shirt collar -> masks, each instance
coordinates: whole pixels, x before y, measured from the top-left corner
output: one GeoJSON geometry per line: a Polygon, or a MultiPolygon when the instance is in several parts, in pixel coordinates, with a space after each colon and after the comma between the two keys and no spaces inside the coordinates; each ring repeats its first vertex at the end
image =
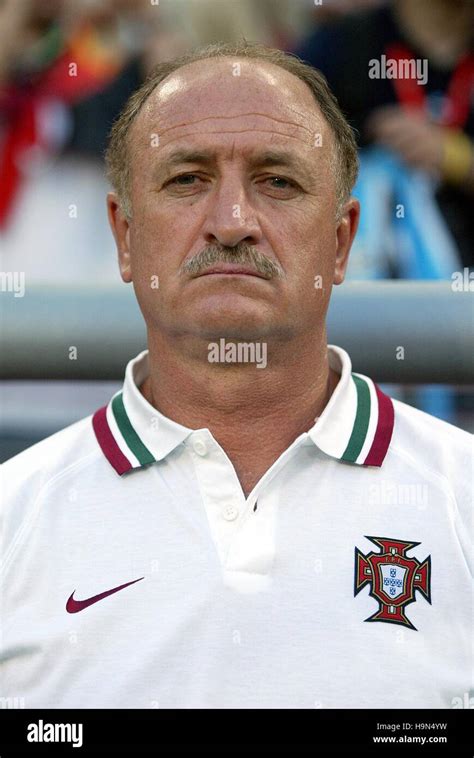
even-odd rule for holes
{"type": "Polygon", "coordinates": [[[341,348],[333,345],[328,345],[329,366],[340,374],[340,379],[322,414],[308,433],[315,445],[328,455],[339,460],[366,466],[381,466],[388,451],[394,427],[394,409],[392,399],[384,394],[373,380],[362,374],[352,372],[351,360],[347,352],[341,348]]]}
{"type": "MultiPolygon", "coordinates": [[[[327,455],[338,460],[365,466],[381,466],[388,451],[394,424],[394,412],[392,400],[367,376],[353,372],[349,355],[340,347],[328,345],[329,364],[341,377],[320,417],[316,419],[314,426],[307,433],[308,439],[327,455]]],[[[163,415],[148,402],[138,389],[148,374],[148,351],[144,350],[127,364],[123,389],[116,393],[107,405],[97,410],[92,419],[95,435],[105,456],[118,474],[122,475],[128,471],[163,459],[195,431],[183,426],[163,415]]]]}

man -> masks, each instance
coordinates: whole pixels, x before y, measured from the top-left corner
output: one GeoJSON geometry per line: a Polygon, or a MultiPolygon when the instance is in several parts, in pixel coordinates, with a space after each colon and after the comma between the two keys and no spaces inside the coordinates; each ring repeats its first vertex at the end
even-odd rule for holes
{"type": "Polygon", "coordinates": [[[319,72],[278,51],[244,43],[213,46],[160,66],[127,105],[113,129],[107,159],[114,190],[108,197],[109,218],[117,246],[122,280],[132,282],[147,326],[148,348],[127,365],[124,386],[103,409],[15,457],[4,465],[1,696],[24,698],[25,707],[210,708],[336,708],[457,707],[471,687],[470,438],[468,434],[384,395],[369,377],[352,373],[348,353],[326,343],[325,321],[332,285],[342,283],[359,215],[359,203],[349,195],[358,169],[353,135],[319,72]]]}

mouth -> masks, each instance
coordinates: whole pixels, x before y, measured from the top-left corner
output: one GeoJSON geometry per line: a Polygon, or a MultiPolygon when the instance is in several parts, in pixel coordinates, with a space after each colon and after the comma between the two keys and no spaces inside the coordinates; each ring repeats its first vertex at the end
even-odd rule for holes
{"type": "Polygon", "coordinates": [[[252,268],[247,267],[240,264],[224,263],[216,264],[197,276],[224,275],[228,276],[233,275],[251,276],[265,279],[269,278],[252,268]]]}

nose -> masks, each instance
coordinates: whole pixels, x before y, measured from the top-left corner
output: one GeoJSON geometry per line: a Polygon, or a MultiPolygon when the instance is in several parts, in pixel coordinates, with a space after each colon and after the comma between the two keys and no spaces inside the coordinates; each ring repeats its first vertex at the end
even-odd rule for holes
{"type": "Polygon", "coordinates": [[[241,180],[237,176],[221,179],[220,184],[211,200],[203,230],[206,243],[211,244],[219,243],[228,247],[234,247],[244,241],[253,246],[258,245],[262,238],[262,231],[254,209],[251,204],[241,180]]]}

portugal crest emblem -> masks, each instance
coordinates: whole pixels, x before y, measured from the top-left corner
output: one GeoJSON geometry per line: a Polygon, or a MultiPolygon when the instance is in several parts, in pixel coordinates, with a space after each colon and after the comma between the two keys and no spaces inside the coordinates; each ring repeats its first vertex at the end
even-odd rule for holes
{"type": "Polygon", "coordinates": [[[429,556],[421,563],[415,558],[406,556],[407,551],[420,544],[419,542],[410,542],[393,539],[365,536],[369,540],[380,548],[380,552],[372,551],[365,556],[356,546],[355,551],[355,572],[354,593],[355,597],[367,583],[370,587],[369,595],[375,598],[379,604],[379,610],[364,621],[380,621],[402,625],[416,630],[416,628],[405,615],[405,607],[415,601],[415,590],[419,590],[431,605],[431,557],[429,556]]]}

